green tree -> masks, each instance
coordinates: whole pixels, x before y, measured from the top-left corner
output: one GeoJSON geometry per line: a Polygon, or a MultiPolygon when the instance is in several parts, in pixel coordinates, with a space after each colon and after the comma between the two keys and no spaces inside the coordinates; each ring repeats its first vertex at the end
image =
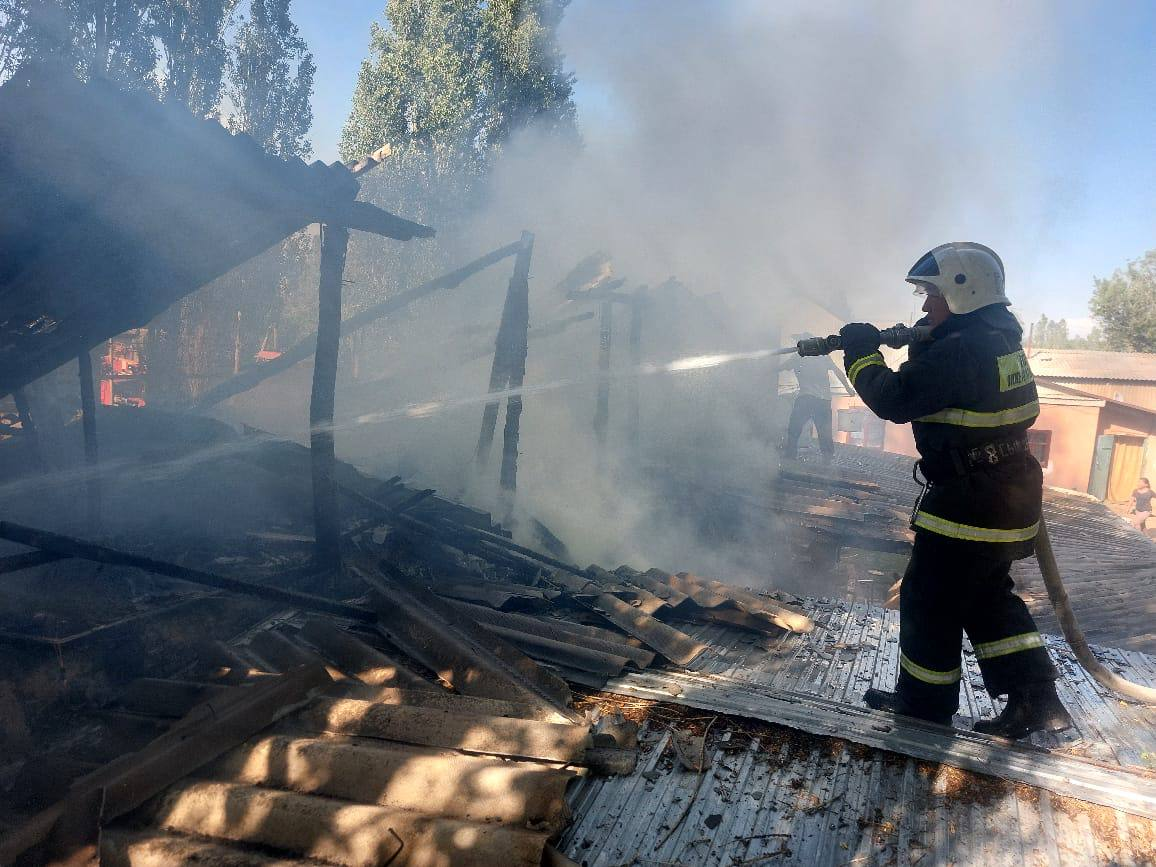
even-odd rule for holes
{"type": "Polygon", "coordinates": [[[229,130],[248,134],[269,152],[284,158],[309,156],[313,150],[307,135],[313,120],[311,105],[315,67],[312,56],[290,16],[291,0],[251,0],[248,18],[242,19],[230,52],[227,94],[234,110],[228,122],[229,130]]]}
{"type": "Polygon", "coordinates": [[[24,34],[27,23],[27,6],[25,0],[0,0],[0,85],[10,78],[22,60],[24,34]]]}
{"type": "Polygon", "coordinates": [[[1029,333],[1032,346],[1036,348],[1044,348],[1057,349],[1070,348],[1071,338],[1068,333],[1068,325],[1065,319],[1053,320],[1042,314],[1040,318],[1032,327],[1029,333]]]}
{"type": "Polygon", "coordinates": [[[238,0],[168,0],[154,4],[153,17],[155,33],[163,48],[163,75],[161,81],[161,92],[167,98],[185,105],[192,113],[203,116],[215,111],[220,103],[223,86],[223,76],[228,55],[224,34],[238,0]]]}
{"type": "Polygon", "coordinates": [[[128,90],[148,90],[185,105],[197,115],[213,111],[219,102],[225,57],[224,33],[237,0],[0,0],[0,82],[7,79],[25,59],[62,60],[74,67],[79,78],[106,77],[128,90]]]}
{"type": "Polygon", "coordinates": [[[78,76],[85,79],[97,76],[112,80],[125,89],[156,91],[158,50],[153,37],[151,12],[154,0],[4,0],[6,8],[0,6],[0,15],[19,24],[6,36],[12,41],[6,49],[10,63],[17,64],[26,60],[62,60],[74,67],[78,76]]]}
{"type": "Polygon", "coordinates": [[[492,150],[501,146],[514,131],[532,122],[574,137],[573,75],[565,72],[555,33],[569,0],[445,0],[435,3],[418,0],[389,0],[385,13],[389,26],[371,25],[370,57],[363,63],[339,149],[344,159],[355,160],[389,143],[403,161],[408,151],[442,155],[435,168],[466,161],[476,171],[484,170],[492,150]]]}
{"type": "MultiPolygon", "coordinates": [[[[339,149],[344,160],[357,160],[387,145],[393,150],[383,165],[362,178],[363,197],[388,209],[436,227],[443,238],[448,240],[485,199],[487,174],[495,155],[517,130],[531,123],[576,144],[578,140],[572,98],[573,76],[565,70],[555,34],[569,0],[387,0],[384,25],[371,25],[369,57],[363,62],[339,149]]],[[[446,245],[405,245],[384,249],[375,240],[353,237],[347,269],[351,277],[350,307],[373,302],[388,292],[436,275],[451,265],[446,245]]],[[[381,342],[370,332],[367,343],[381,342]]]]}
{"type": "Polygon", "coordinates": [[[1150,250],[1139,259],[1128,262],[1124,268],[1116,270],[1109,278],[1095,278],[1095,290],[1089,305],[1092,314],[1101,323],[1106,341],[1120,349],[1139,352],[1156,352],[1156,250],[1150,250]]]}
{"type": "Polygon", "coordinates": [[[1030,338],[1032,349],[1102,349],[1109,348],[1105,341],[1100,326],[1093,327],[1087,336],[1082,337],[1070,335],[1066,319],[1054,320],[1042,314],[1040,318],[1030,329],[1030,338]]]}

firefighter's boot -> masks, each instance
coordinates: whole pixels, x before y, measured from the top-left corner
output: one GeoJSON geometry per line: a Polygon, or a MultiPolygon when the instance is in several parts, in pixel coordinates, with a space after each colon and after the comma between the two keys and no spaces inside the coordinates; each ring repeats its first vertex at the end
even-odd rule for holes
{"type": "Polygon", "coordinates": [[[1006,706],[999,716],[993,719],[977,721],[974,726],[975,732],[1012,739],[1022,739],[1035,732],[1058,732],[1072,727],[1072,719],[1057,695],[1054,682],[1047,681],[1040,683],[1030,683],[1010,692],[1006,706]]]}
{"type": "Polygon", "coordinates": [[[890,712],[894,714],[911,717],[949,727],[952,725],[952,715],[936,716],[909,705],[898,693],[871,688],[864,694],[864,702],[870,708],[890,712]]]}

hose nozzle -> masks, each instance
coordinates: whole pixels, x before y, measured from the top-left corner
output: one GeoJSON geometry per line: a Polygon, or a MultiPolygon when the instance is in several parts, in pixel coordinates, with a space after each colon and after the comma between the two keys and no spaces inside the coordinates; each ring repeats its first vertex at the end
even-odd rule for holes
{"type": "MultiPolygon", "coordinates": [[[[907,326],[900,323],[880,331],[880,343],[895,349],[915,343],[930,341],[932,328],[925,325],[907,326]]],[[[842,349],[842,339],[838,334],[825,337],[814,337],[798,341],[797,346],[798,355],[806,357],[828,355],[833,351],[842,349]]]]}

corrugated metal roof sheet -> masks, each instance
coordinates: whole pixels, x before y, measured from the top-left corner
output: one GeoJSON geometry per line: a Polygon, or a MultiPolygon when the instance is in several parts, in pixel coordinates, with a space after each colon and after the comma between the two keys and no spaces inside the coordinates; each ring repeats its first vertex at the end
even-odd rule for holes
{"type": "MultiPolygon", "coordinates": [[[[854,745],[838,738],[808,737],[771,725],[751,736],[752,726],[727,716],[717,716],[710,768],[702,781],[671,758],[668,730],[657,725],[642,739],[647,752],[636,775],[608,780],[583,779],[571,799],[576,819],[559,844],[569,857],[589,867],[614,865],[861,864],[1146,864],[1156,857],[1156,821],[918,759],[854,745]]],[[[810,600],[805,607],[818,624],[814,632],[768,641],[721,626],[701,626],[695,634],[712,648],[693,665],[697,674],[716,678],[714,688],[753,717],[766,719],[754,696],[815,696],[840,706],[857,705],[866,687],[891,687],[897,674],[898,613],[860,604],[810,600]]],[[[1078,728],[1064,737],[1036,737],[1033,744],[1056,757],[1091,758],[1100,764],[1150,768],[1156,737],[1148,712],[1109,696],[1081,670],[1060,640],[1049,637],[1049,648],[1064,673],[1059,687],[1078,728]]],[[[962,708],[955,725],[961,729],[999,709],[983,689],[973,654],[966,653],[962,708]]],[[[1108,663],[1138,679],[1156,684],[1156,660],[1139,654],[1096,648],[1108,663]]],[[[645,672],[609,684],[611,692],[664,677],[660,672],[645,672]]],[[[667,701],[680,703],[675,677],[667,701]]],[[[1024,768],[1030,770],[1033,752],[1024,752],[1024,768]]],[[[703,711],[698,726],[716,714],[703,711]]],[[[991,772],[1000,773],[993,755],[991,772]]]]}
{"type": "Polygon", "coordinates": [[[563,836],[559,848],[584,867],[651,867],[766,864],[817,865],[1092,865],[1151,864],[1156,854],[1156,822],[1018,786],[964,774],[945,767],[873,750],[862,750],[835,740],[743,736],[719,721],[724,736],[712,743],[711,765],[703,778],[670,761],[669,732],[658,728],[644,740],[649,751],[639,773],[629,777],[583,780],[572,799],[576,822],[563,836]]]}
{"type": "Polygon", "coordinates": [[[1037,349],[1030,355],[1030,363],[1033,373],[1038,377],[1047,377],[1059,379],[1084,379],[1138,381],[1156,381],[1156,354],[1146,353],[1132,353],[1069,349],[1037,349]]]}

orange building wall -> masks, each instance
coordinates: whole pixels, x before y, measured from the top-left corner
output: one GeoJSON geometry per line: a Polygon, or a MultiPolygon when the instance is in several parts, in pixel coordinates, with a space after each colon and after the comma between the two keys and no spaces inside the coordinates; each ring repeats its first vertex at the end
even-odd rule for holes
{"type": "Polygon", "coordinates": [[[1101,381],[1070,379],[1059,377],[1047,377],[1045,381],[1067,386],[1084,392],[1150,409],[1156,411],[1156,384],[1143,382],[1101,381]]]}
{"type": "Polygon", "coordinates": [[[1051,431],[1052,435],[1048,466],[1044,468],[1044,484],[1087,493],[1097,436],[1100,432],[1101,407],[1042,403],[1040,414],[1032,429],[1039,431],[1051,431]]]}
{"type": "Polygon", "coordinates": [[[888,422],[885,424],[884,443],[884,450],[892,453],[906,455],[915,458],[919,457],[916,449],[911,424],[899,425],[888,422]]]}
{"type": "Polygon", "coordinates": [[[1100,433],[1117,435],[1146,437],[1156,435],[1156,416],[1150,413],[1110,404],[1102,411],[1100,433]]]}
{"type": "MultiPolygon", "coordinates": [[[[1050,431],[1052,435],[1048,463],[1044,470],[1044,483],[1050,486],[1087,492],[1097,437],[1102,434],[1156,437],[1156,415],[1110,404],[1106,406],[1041,403],[1041,413],[1032,429],[1039,431],[1050,431]]],[[[910,425],[898,425],[886,423],[883,449],[888,452],[917,457],[910,425]]],[[[837,409],[863,408],[862,402],[856,398],[841,396],[833,400],[835,438],[838,442],[851,443],[850,434],[837,431],[837,409]]]]}

